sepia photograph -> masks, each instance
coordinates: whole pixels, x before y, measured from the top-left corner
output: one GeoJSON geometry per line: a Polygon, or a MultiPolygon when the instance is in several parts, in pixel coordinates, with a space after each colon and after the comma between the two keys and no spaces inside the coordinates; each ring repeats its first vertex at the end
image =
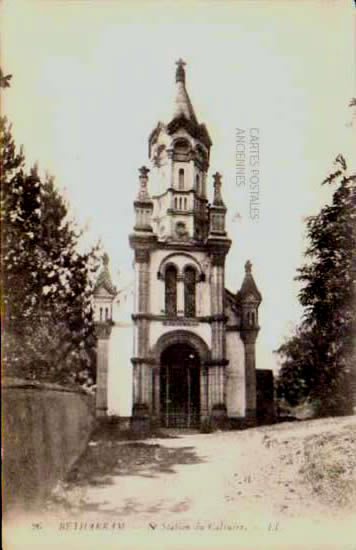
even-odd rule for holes
{"type": "Polygon", "coordinates": [[[156,0],[4,0],[0,2],[1,37],[0,76],[1,96],[1,250],[3,549],[48,548],[267,550],[356,550],[356,36],[354,2],[341,0],[201,0],[164,2],[156,0]]]}

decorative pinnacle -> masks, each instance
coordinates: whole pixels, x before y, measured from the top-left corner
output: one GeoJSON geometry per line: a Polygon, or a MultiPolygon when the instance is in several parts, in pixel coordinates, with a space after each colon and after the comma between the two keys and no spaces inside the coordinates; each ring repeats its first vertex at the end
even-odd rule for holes
{"type": "Polygon", "coordinates": [[[140,178],[141,180],[141,177],[147,178],[148,174],[150,170],[147,167],[143,166],[140,169],[139,167],[140,178]]]}
{"type": "Polygon", "coordinates": [[[221,177],[222,179],[221,173],[217,172],[213,175],[214,183],[214,197],[213,204],[216,205],[220,206],[224,206],[224,204],[221,193],[221,188],[222,184],[221,177]]]}
{"type": "Polygon", "coordinates": [[[105,252],[103,255],[102,259],[103,263],[103,264],[106,268],[109,264],[109,257],[107,253],[105,252]]]}
{"type": "Polygon", "coordinates": [[[184,66],[187,64],[181,59],[179,59],[176,63],[177,67],[176,72],[176,82],[181,82],[185,83],[185,71],[184,66]]]}
{"type": "Polygon", "coordinates": [[[247,273],[251,273],[252,271],[252,264],[250,260],[247,260],[245,264],[245,272],[247,273]]]}
{"type": "Polygon", "coordinates": [[[148,192],[147,188],[148,178],[148,174],[150,170],[147,167],[143,166],[139,169],[139,173],[140,187],[138,194],[138,200],[146,200],[150,198],[148,192]]]}

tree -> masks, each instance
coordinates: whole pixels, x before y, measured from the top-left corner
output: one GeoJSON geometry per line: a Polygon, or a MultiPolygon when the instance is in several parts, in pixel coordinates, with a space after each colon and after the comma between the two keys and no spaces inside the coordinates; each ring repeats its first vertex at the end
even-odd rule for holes
{"type": "Polygon", "coordinates": [[[305,254],[310,261],[299,269],[297,278],[303,285],[298,298],[304,308],[303,320],[295,335],[277,350],[283,359],[278,381],[278,395],[287,398],[292,405],[306,396],[319,400],[321,405],[320,414],[325,415],[352,412],[352,389],[355,379],[355,323],[356,319],[355,308],[356,265],[355,261],[356,239],[356,175],[348,173],[345,160],[340,154],[335,161],[339,168],[322,183],[337,185],[331,204],[323,207],[318,215],[309,218],[307,222],[307,232],[310,244],[305,254]]]}
{"type": "MultiPolygon", "coordinates": [[[[80,233],[75,225],[69,218],[67,205],[57,189],[52,177],[41,179],[35,166],[26,172],[23,150],[17,151],[11,132],[11,127],[5,118],[0,118],[0,127],[2,138],[0,150],[1,158],[1,210],[2,258],[2,319],[5,335],[3,342],[3,360],[6,374],[41,380],[60,382],[83,382],[94,375],[95,351],[95,341],[92,302],[94,276],[98,266],[98,245],[85,254],[78,251],[80,233]]],[[[8,83],[9,78],[2,75],[1,86],[4,79],[8,83]]]]}

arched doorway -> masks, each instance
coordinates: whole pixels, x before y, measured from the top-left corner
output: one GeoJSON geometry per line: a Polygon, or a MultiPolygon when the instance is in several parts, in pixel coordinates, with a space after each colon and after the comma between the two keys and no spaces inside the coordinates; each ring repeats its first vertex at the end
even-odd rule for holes
{"type": "Polygon", "coordinates": [[[160,364],[160,414],[162,426],[170,427],[181,428],[198,427],[200,418],[200,360],[199,355],[193,346],[185,343],[177,343],[169,346],[162,352],[160,364]]]}

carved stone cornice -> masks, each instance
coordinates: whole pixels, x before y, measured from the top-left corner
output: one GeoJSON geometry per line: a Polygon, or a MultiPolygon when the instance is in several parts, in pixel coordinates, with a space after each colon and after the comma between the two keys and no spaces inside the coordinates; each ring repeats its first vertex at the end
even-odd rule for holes
{"type": "MultiPolygon", "coordinates": [[[[129,240],[130,246],[134,249],[140,248],[147,249],[151,249],[151,250],[155,248],[157,243],[157,238],[155,235],[149,234],[131,233],[129,236],[129,240]]],[[[141,231],[141,226],[139,230],[141,231]]]]}
{"type": "Polygon", "coordinates": [[[138,263],[149,263],[150,251],[149,249],[141,249],[141,248],[135,250],[135,261],[138,263]]]}
{"type": "Polygon", "coordinates": [[[135,365],[139,365],[144,364],[153,366],[157,366],[157,364],[156,360],[151,357],[132,357],[131,360],[132,364],[135,365]]]}
{"type": "Polygon", "coordinates": [[[209,316],[209,321],[210,323],[217,322],[221,322],[226,323],[228,319],[228,318],[226,315],[222,314],[217,314],[209,316]]]}
{"type": "MultiPolygon", "coordinates": [[[[129,239],[130,246],[135,250],[135,256],[136,262],[140,263],[144,263],[149,261],[149,257],[150,251],[156,248],[157,242],[157,238],[150,230],[145,233],[139,234],[130,234],[129,239]]],[[[142,230],[140,227],[140,231],[142,230]]]]}
{"type": "Polygon", "coordinates": [[[145,207],[145,208],[153,210],[153,201],[150,199],[145,198],[143,199],[142,199],[139,198],[134,201],[134,207],[145,207]]]}
{"type": "Polygon", "coordinates": [[[204,242],[200,242],[193,240],[187,241],[166,241],[162,242],[158,241],[156,248],[162,250],[170,250],[179,252],[183,251],[184,252],[192,252],[192,250],[195,252],[207,252],[207,246],[204,242]]]}
{"type": "Polygon", "coordinates": [[[111,334],[113,323],[110,321],[106,321],[104,322],[96,322],[95,325],[95,332],[98,339],[102,339],[104,340],[109,339],[111,334]]]}
{"type": "Polygon", "coordinates": [[[145,225],[139,226],[135,225],[134,227],[134,231],[146,233],[153,233],[153,230],[151,226],[149,225],[145,225]]]}
{"type": "Polygon", "coordinates": [[[212,266],[215,266],[224,267],[227,251],[216,251],[212,253],[212,266]]]}
{"type": "Polygon", "coordinates": [[[229,332],[236,332],[240,331],[240,325],[236,324],[234,325],[227,325],[226,327],[226,331],[229,332]]]}
{"type": "Polygon", "coordinates": [[[259,326],[254,328],[241,328],[240,330],[240,334],[242,339],[245,344],[254,344],[256,341],[259,330],[259,326]]]}
{"type": "Polygon", "coordinates": [[[231,246],[232,241],[227,238],[215,238],[214,236],[209,238],[207,243],[212,259],[212,265],[223,266],[225,262],[225,258],[231,246]]]}
{"type": "Polygon", "coordinates": [[[222,359],[212,359],[204,362],[204,366],[209,367],[225,367],[229,364],[229,360],[225,358],[220,358],[222,359]]]}
{"type": "Polygon", "coordinates": [[[228,317],[223,314],[219,314],[208,316],[198,316],[189,318],[162,314],[158,315],[149,313],[137,313],[130,316],[134,322],[136,321],[144,320],[164,322],[170,321],[175,324],[184,326],[185,323],[206,323],[221,322],[225,323],[228,321],[228,317]]]}

